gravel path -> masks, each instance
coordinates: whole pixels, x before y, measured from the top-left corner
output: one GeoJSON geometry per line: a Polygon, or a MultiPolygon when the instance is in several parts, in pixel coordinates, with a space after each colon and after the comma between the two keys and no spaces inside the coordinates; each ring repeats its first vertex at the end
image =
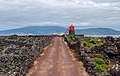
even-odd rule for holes
{"type": "Polygon", "coordinates": [[[83,67],[81,62],[76,61],[72,56],[69,49],[65,43],[63,38],[61,37],[55,37],[52,42],[52,43],[44,52],[42,56],[43,57],[38,58],[34,63],[34,66],[30,69],[28,74],[26,75],[29,76],[88,76],[88,75],[85,71],[83,67]]]}

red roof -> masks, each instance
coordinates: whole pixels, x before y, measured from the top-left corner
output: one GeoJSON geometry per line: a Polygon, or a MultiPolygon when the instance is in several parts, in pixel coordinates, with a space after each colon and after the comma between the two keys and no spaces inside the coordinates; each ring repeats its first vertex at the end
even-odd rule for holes
{"type": "Polygon", "coordinates": [[[74,26],[72,24],[69,28],[70,31],[73,31],[74,30],[74,26]]]}

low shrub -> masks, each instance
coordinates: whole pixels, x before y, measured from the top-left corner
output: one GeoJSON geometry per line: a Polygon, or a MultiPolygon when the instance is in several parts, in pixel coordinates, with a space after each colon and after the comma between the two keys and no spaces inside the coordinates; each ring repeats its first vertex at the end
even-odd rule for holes
{"type": "Polygon", "coordinates": [[[94,46],[99,46],[103,45],[103,41],[100,40],[103,40],[99,37],[94,38],[90,37],[86,37],[82,39],[83,42],[85,47],[92,48],[96,47],[94,46]]]}
{"type": "Polygon", "coordinates": [[[103,59],[95,57],[95,58],[92,59],[96,61],[95,62],[99,65],[105,65],[105,61],[103,59]]]}
{"type": "Polygon", "coordinates": [[[101,72],[107,73],[107,69],[102,65],[97,64],[96,70],[98,71],[96,72],[103,73],[101,72]]]}
{"type": "Polygon", "coordinates": [[[95,54],[95,57],[100,58],[101,57],[100,54],[95,54]]]}

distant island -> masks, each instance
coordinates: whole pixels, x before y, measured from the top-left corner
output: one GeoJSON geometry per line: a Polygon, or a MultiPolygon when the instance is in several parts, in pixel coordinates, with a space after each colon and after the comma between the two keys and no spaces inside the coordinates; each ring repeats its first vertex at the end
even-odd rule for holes
{"type": "Polygon", "coordinates": [[[88,35],[120,35],[120,31],[115,30],[110,28],[89,28],[87,29],[76,29],[76,33],[78,33],[88,35]]]}
{"type": "MultiPolygon", "coordinates": [[[[27,34],[38,35],[42,35],[55,34],[55,33],[58,34],[63,33],[67,31],[67,28],[59,26],[30,26],[21,28],[7,30],[1,31],[0,30],[0,35],[7,35],[16,34],[21,35],[19,34],[23,35],[22,34],[24,35],[27,34]]],[[[75,32],[76,30],[76,34],[92,35],[120,35],[120,31],[115,30],[110,28],[94,28],[82,29],[78,29],[76,28],[75,32]]]]}

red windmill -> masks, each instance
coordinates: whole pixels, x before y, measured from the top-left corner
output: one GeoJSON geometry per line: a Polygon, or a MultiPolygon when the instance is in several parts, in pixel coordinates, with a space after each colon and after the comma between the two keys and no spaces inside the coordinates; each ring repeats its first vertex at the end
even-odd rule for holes
{"type": "Polygon", "coordinates": [[[75,35],[75,30],[73,29],[75,29],[74,25],[71,25],[69,28],[69,34],[71,35],[75,35]]]}
{"type": "Polygon", "coordinates": [[[72,24],[69,28],[70,31],[74,31],[74,26],[72,24]]]}

